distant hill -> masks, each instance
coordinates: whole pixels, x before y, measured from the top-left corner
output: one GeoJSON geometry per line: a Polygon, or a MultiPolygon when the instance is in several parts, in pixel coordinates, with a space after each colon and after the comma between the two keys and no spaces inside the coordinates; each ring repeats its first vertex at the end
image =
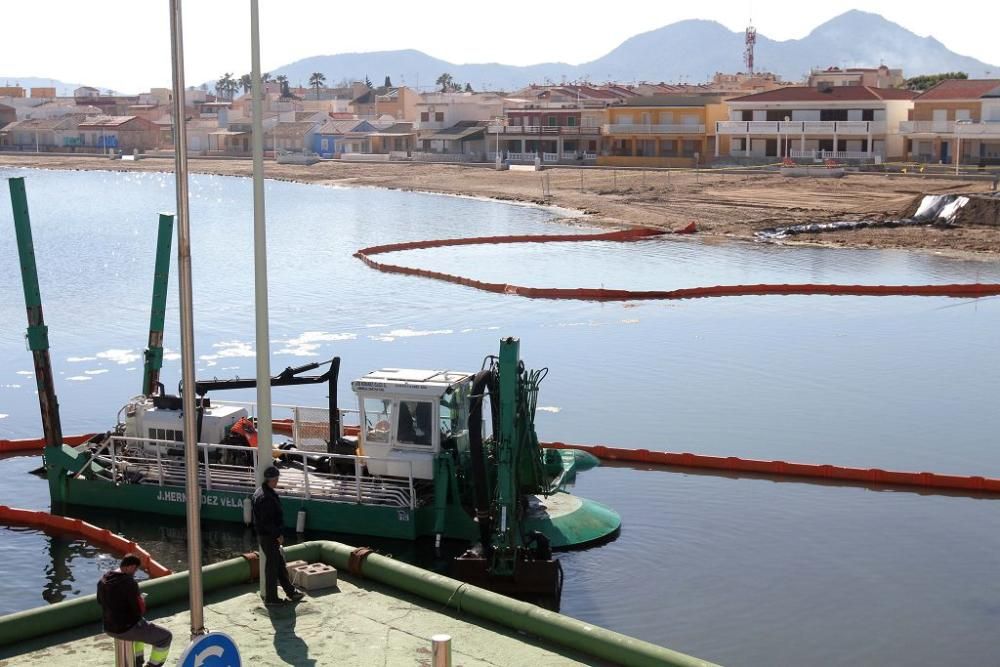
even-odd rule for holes
{"type": "MultiPolygon", "coordinates": [[[[386,51],[314,56],[271,70],[272,75],[285,74],[292,85],[306,84],[311,73],[322,72],[330,85],[342,79],[370,79],[378,86],[388,74],[394,84],[430,88],[441,73],[449,72],[458,83],[471,83],[475,89],[514,89],[531,83],[558,82],[583,79],[595,82],[607,81],[698,82],[709,80],[714,73],[742,71],[743,32],[735,32],[714,21],[686,20],[632,37],[601,58],[582,64],[548,63],[519,67],[494,63],[472,64],[451,63],[415,50],[386,51]]],[[[801,80],[812,67],[885,65],[903,69],[906,77],[946,71],[964,71],[974,78],[1000,73],[1000,67],[952,52],[932,37],[921,37],[876,14],[851,10],[819,26],[803,39],[776,41],[758,33],[756,69],[774,72],[791,81],[801,80]]]]}
{"type": "MultiPolygon", "coordinates": [[[[92,84],[69,83],[54,79],[35,77],[0,76],[0,86],[12,85],[19,85],[27,89],[34,87],[55,87],[57,96],[72,96],[74,90],[84,85],[90,85],[92,84]]],[[[102,93],[110,89],[99,87],[102,93]]]]}

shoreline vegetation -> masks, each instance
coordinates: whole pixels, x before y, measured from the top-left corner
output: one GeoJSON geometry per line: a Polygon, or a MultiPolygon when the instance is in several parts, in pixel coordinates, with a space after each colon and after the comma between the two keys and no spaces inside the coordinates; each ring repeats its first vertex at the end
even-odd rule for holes
{"type": "MultiPolygon", "coordinates": [[[[445,164],[396,162],[371,163],[326,161],[311,165],[285,165],[265,162],[265,178],[309,184],[378,187],[408,191],[487,198],[500,201],[535,204],[565,209],[563,222],[599,227],[646,227],[676,230],[695,222],[699,237],[708,240],[754,240],[757,230],[806,223],[851,220],[890,220],[905,217],[922,195],[992,193],[992,184],[987,180],[889,174],[851,174],[839,179],[781,177],[777,172],[673,171],[553,168],[540,172],[496,171],[489,167],[445,164]]],[[[954,227],[924,225],[850,230],[800,235],[782,243],[841,247],[919,250],[966,258],[995,259],[1000,256],[1000,198],[995,205],[979,206],[954,227]]],[[[71,170],[173,172],[173,159],[147,158],[133,162],[94,156],[39,154],[0,154],[0,166],[71,170]]],[[[190,159],[190,170],[195,173],[249,177],[253,168],[250,159],[190,159]]]]}

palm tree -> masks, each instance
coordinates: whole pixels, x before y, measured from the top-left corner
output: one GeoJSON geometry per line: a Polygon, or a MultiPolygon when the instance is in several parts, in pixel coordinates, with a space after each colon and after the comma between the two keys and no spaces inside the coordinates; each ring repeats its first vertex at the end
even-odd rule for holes
{"type": "Polygon", "coordinates": [[[325,75],[319,72],[315,72],[310,75],[309,82],[310,86],[314,88],[315,90],[316,99],[319,100],[319,91],[321,86],[325,83],[326,79],[325,75]]]}
{"type": "Polygon", "coordinates": [[[275,81],[279,83],[280,87],[281,95],[283,97],[289,96],[288,79],[286,75],[279,75],[275,77],[275,81]]]}
{"type": "Polygon", "coordinates": [[[250,74],[243,74],[239,80],[239,84],[245,94],[251,90],[252,86],[252,79],[250,74]]]}
{"type": "Polygon", "coordinates": [[[226,72],[216,83],[215,87],[217,94],[221,97],[227,97],[231,100],[233,98],[233,94],[238,90],[240,85],[238,81],[234,79],[232,73],[226,72]]]}
{"type": "Polygon", "coordinates": [[[436,84],[441,86],[441,92],[448,92],[449,89],[453,89],[454,85],[453,77],[448,73],[444,73],[440,75],[436,81],[436,84]]]}

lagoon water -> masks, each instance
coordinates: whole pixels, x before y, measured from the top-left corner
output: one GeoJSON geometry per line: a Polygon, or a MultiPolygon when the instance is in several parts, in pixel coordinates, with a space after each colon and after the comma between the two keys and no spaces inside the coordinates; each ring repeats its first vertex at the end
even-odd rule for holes
{"type": "MultiPolygon", "coordinates": [[[[551,302],[482,293],[455,285],[375,272],[351,256],[356,249],[378,243],[455,236],[591,231],[553,222],[556,211],[455,197],[269,182],[267,196],[273,369],[342,356],[341,403],[350,408],[349,380],[374,368],[391,366],[477,369],[502,335],[518,335],[527,366],[551,368],[541,390],[537,423],[540,439],[895,469],[1000,476],[1000,413],[993,407],[1000,388],[1000,299],[808,297],[759,297],[625,303],[551,302]]],[[[993,663],[1000,602],[1000,500],[605,466],[580,475],[575,492],[613,507],[623,516],[623,533],[611,544],[561,555],[566,575],[563,612],[714,661],[734,665],[993,663]]],[[[119,408],[140,389],[141,353],[147,334],[157,211],[173,209],[172,175],[0,169],[0,177],[25,175],[64,430],[69,434],[109,429],[119,408]]],[[[889,283],[1000,282],[1000,262],[951,259],[924,253],[787,247],[748,243],[708,243],[684,237],[622,245],[603,243],[453,247],[383,256],[398,263],[530,286],[666,289],[713,284],[773,282],[889,283]]],[[[200,377],[253,376],[252,233],[251,190],[248,179],[195,175],[191,185],[196,344],[200,377]]],[[[8,565],[0,589],[0,613],[90,591],[111,560],[83,544],[22,530],[0,529],[0,556],[8,565]]],[[[5,192],[0,207],[0,438],[40,435],[10,210],[5,192]]],[[[182,523],[83,511],[76,514],[134,537],[175,568],[185,552],[182,523]]],[[[37,457],[0,459],[0,503],[47,509],[46,486],[30,474],[37,457]]],[[[206,539],[207,558],[227,557],[252,545],[252,535],[232,526],[212,526],[206,539]]],[[[164,381],[169,389],[179,380],[176,274],[171,279],[164,381]]],[[[278,402],[322,405],[320,389],[276,389],[278,402]]],[[[383,549],[434,566],[424,548],[388,543],[383,549]]]]}

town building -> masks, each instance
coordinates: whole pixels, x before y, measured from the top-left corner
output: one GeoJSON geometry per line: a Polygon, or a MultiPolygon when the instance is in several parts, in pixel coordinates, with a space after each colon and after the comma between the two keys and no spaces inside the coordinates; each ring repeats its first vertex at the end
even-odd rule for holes
{"type": "Polygon", "coordinates": [[[940,163],[952,163],[958,159],[962,163],[986,165],[1000,164],[1000,79],[978,79],[942,81],[914,99],[911,118],[901,124],[900,131],[906,139],[906,158],[913,161],[940,163]]]}
{"type": "Polygon", "coordinates": [[[600,148],[601,140],[601,127],[605,119],[605,107],[589,108],[553,103],[549,105],[531,105],[527,108],[507,109],[503,123],[493,123],[487,129],[489,149],[488,159],[493,160],[498,145],[502,157],[510,162],[533,162],[537,160],[548,163],[594,161],[600,148]]]}
{"type": "Polygon", "coordinates": [[[7,105],[0,104],[0,129],[7,125],[16,121],[17,119],[16,108],[7,105]]]}
{"type": "Polygon", "coordinates": [[[863,86],[824,86],[817,87],[791,86],[728,100],[729,120],[717,121],[716,128],[717,137],[715,157],[759,160],[767,158],[779,159],[824,160],[828,159],[879,162],[902,158],[905,146],[898,125],[908,117],[916,94],[911,91],[863,86]],[[727,138],[729,151],[725,152],[727,138]]]}
{"type": "Polygon", "coordinates": [[[387,117],[399,122],[413,122],[417,116],[417,105],[420,101],[420,95],[415,91],[406,87],[381,87],[369,89],[350,102],[349,109],[359,118],[376,120],[387,117]]]}
{"type": "Polygon", "coordinates": [[[608,166],[687,167],[705,163],[707,158],[714,153],[716,145],[716,122],[728,118],[722,95],[658,95],[626,99],[622,105],[610,107],[606,110],[608,121],[602,128],[603,146],[596,164],[608,166]]]}
{"type": "Polygon", "coordinates": [[[878,68],[865,68],[859,67],[847,68],[831,67],[824,69],[812,69],[805,85],[811,87],[834,86],[866,86],[876,88],[901,88],[905,83],[902,69],[891,69],[881,64],[878,68]]]}

